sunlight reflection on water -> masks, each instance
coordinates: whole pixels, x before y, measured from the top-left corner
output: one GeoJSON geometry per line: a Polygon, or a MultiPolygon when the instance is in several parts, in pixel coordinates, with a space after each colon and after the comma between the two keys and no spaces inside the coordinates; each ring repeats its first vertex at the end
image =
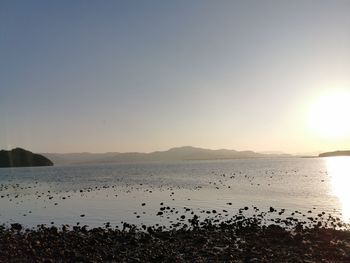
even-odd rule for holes
{"type": "Polygon", "coordinates": [[[323,212],[340,218],[340,212],[350,218],[350,203],[343,201],[350,200],[347,196],[347,183],[342,175],[349,171],[350,159],[339,161],[335,158],[327,160],[331,158],[283,158],[279,159],[257,159],[179,162],[175,163],[152,163],[75,166],[0,169],[0,224],[20,223],[30,227],[53,222],[57,226],[64,224],[74,225],[79,222],[96,228],[106,222],[121,226],[123,222],[139,225],[143,224],[150,225],[158,224],[167,225],[174,221],[189,208],[203,219],[209,216],[206,211],[216,210],[226,217],[237,213],[239,208],[248,207],[247,213],[255,213],[253,207],[257,207],[262,211],[268,210],[271,206],[277,209],[286,209],[285,216],[294,215],[296,210],[308,216],[316,216],[323,212]],[[161,216],[157,215],[161,207],[170,206],[174,212],[161,216]],[[348,211],[343,211],[346,203],[349,207],[348,211]]]}
{"type": "Polygon", "coordinates": [[[338,197],[340,201],[342,206],[342,210],[343,218],[345,221],[349,222],[350,218],[350,157],[330,157],[326,159],[327,170],[329,175],[331,179],[332,187],[332,194],[338,197]]]}

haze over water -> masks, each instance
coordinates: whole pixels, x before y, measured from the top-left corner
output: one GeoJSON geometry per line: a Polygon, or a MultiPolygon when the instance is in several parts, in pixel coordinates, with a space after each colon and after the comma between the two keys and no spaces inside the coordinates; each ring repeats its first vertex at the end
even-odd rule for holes
{"type": "Polygon", "coordinates": [[[262,211],[268,211],[270,205],[276,209],[286,209],[284,217],[299,211],[307,216],[314,216],[323,211],[342,218],[347,222],[350,217],[350,209],[349,196],[345,190],[349,180],[341,176],[349,171],[350,161],[348,157],[341,158],[313,158],[309,159],[295,158],[223,160],[219,161],[193,161],[158,163],[71,166],[32,168],[0,169],[0,214],[3,223],[21,222],[29,228],[41,224],[53,225],[69,224],[74,225],[78,222],[91,226],[101,226],[107,222],[120,226],[122,221],[139,225],[153,225],[157,224],[169,226],[173,222],[181,220],[180,216],[185,215],[184,223],[192,216],[187,208],[199,215],[202,220],[207,217],[220,219],[237,213],[239,208],[249,207],[245,214],[254,214],[254,205],[262,211]],[[162,206],[169,206],[172,211],[163,209],[163,215],[157,215],[162,206]]]}

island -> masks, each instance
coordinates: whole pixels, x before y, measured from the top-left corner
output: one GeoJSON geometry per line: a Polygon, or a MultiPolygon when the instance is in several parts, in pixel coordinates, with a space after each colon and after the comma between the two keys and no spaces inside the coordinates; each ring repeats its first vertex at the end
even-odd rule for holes
{"type": "Polygon", "coordinates": [[[6,150],[1,150],[0,153],[0,167],[25,167],[46,166],[53,166],[53,162],[47,158],[41,155],[33,153],[24,149],[20,148],[16,148],[8,151],[6,150]]]}
{"type": "Polygon", "coordinates": [[[350,150],[348,151],[336,151],[323,153],[319,154],[319,157],[327,157],[342,156],[350,156],[350,150]]]}

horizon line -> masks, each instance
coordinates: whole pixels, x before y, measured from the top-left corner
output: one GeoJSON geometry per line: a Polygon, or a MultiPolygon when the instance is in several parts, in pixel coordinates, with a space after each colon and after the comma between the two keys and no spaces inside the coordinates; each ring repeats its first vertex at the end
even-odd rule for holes
{"type": "MultiPolygon", "coordinates": [[[[112,153],[110,154],[116,153],[114,154],[133,153],[143,153],[148,154],[158,152],[163,152],[168,151],[173,149],[188,148],[194,148],[199,149],[216,151],[223,150],[235,151],[240,152],[244,152],[248,151],[263,154],[274,154],[281,155],[285,154],[294,155],[319,154],[328,151],[319,151],[321,150],[314,151],[292,152],[294,153],[288,152],[286,152],[278,150],[264,150],[260,151],[250,150],[242,150],[226,148],[209,148],[197,146],[187,145],[183,145],[185,146],[176,146],[170,147],[166,149],[162,149],[150,151],[122,151],[124,152],[116,151],[94,152],[85,151],[67,152],[61,152],[39,151],[36,153],[45,154],[105,154],[112,153]]],[[[14,147],[10,146],[12,147],[6,149],[2,149],[2,150],[6,150],[8,151],[17,148],[27,149],[24,147],[18,146],[14,147]]],[[[338,149],[336,150],[333,151],[343,151],[338,149]]],[[[30,148],[29,151],[31,151],[30,148]]]]}

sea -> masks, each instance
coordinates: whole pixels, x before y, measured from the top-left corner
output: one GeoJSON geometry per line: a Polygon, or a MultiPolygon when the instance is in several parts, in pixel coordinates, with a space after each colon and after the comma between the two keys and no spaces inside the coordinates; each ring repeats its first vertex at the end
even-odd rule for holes
{"type": "Polygon", "coordinates": [[[86,225],[90,227],[101,227],[107,224],[118,227],[126,223],[138,226],[168,226],[178,221],[184,222],[197,214],[202,221],[209,217],[224,220],[236,214],[243,208],[247,215],[272,209],[283,210],[285,215],[316,216],[321,212],[339,217],[347,223],[350,218],[350,157],[331,157],[327,158],[276,158],[192,161],[85,165],[21,168],[0,168],[0,224],[7,225],[19,223],[28,228],[34,228],[43,224],[47,226],[78,225],[86,225]]]}

